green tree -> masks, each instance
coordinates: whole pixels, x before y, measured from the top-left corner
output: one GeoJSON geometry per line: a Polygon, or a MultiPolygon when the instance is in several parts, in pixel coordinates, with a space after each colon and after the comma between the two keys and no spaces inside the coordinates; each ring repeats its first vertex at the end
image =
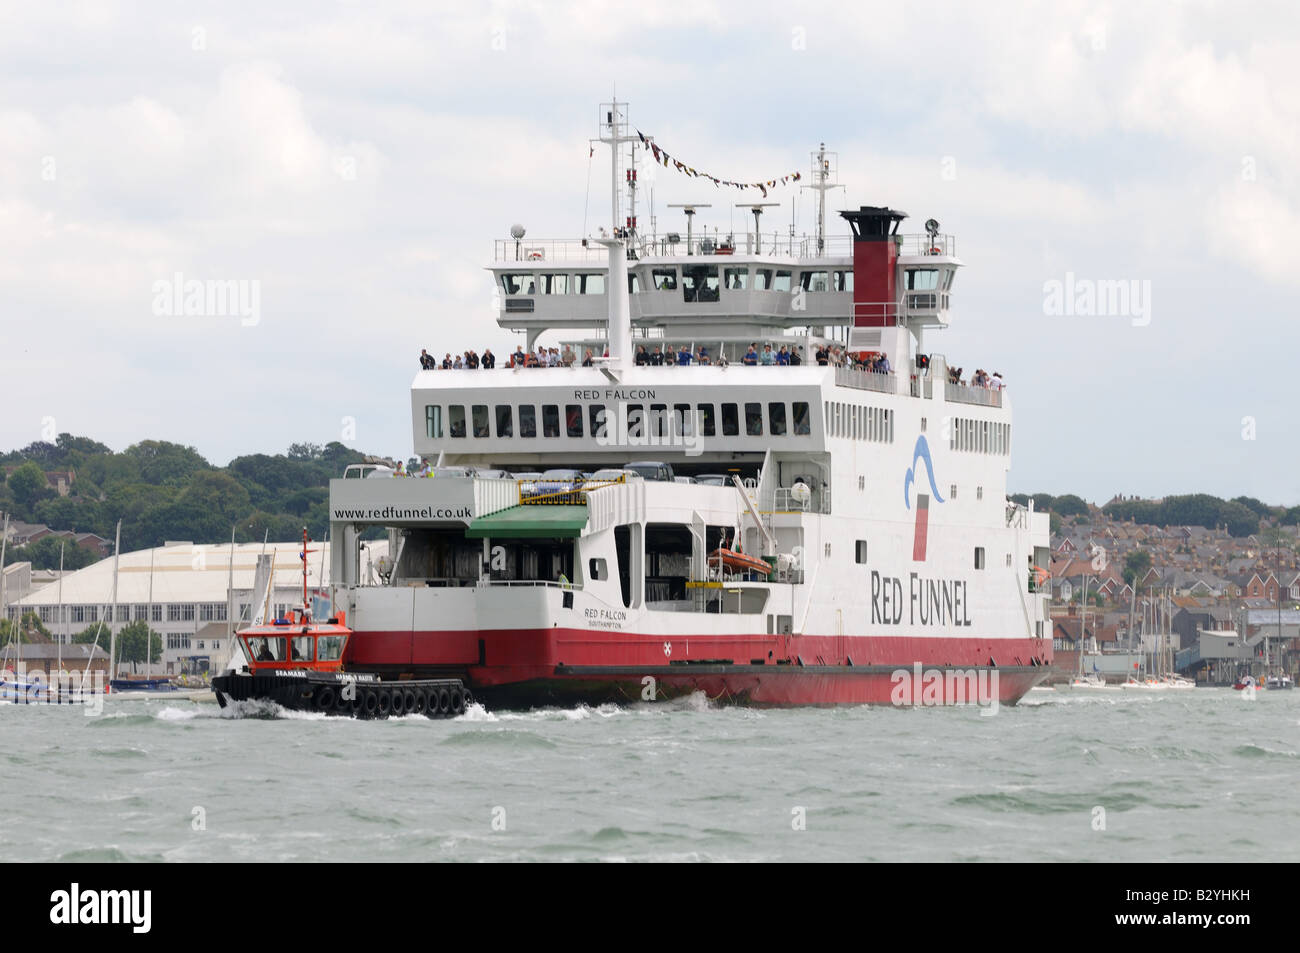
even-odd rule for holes
{"type": "Polygon", "coordinates": [[[90,624],[87,628],[71,636],[71,641],[76,644],[92,644],[96,642],[107,651],[110,641],[111,633],[108,625],[103,622],[96,622],[90,624]]]}
{"type": "Polygon", "coordinates": [[[131,663],[134,673],[136,664],[146,661],[146,650],[149,650],[149,662],[154,663],[161,661],[162,653],[162,635],[151,629],[144,620],[137,620],[122,627],[118,634],[118,661],[131,663]]]}
{"type": "Polygon", "coordinates": [[[1066,494],[1055,498],[1051,506],[1052,511],[1058,513],[1063,517],[1080,516],[1088,516],[1090,512],[1088,505],[1083,499],[1076,495],[1066,494]]]}
{"type": "Polygon", "coordinates": [[[23,547],[8,547],[5,556],[5,563],[9,565],[21,562],[31,562],[33,569],[58,570],[60,563],[60,547],[63,546],[63,568],[68,571],[84,568],[98,561],[98,556],[90,550],[77,545],[69,539],[50,536],[46,536],[23,547]]]}
{"type": "Polygon", "coordinates": [[[1125,582],[1137,588],[1142,578],[1148,573],[1152,566],[1152,558],[1150,553],[1144,550],[1138,549],[1126,555],[1124,569],[1122,575],[1125,582]]]}
{"type": "Polygon", "coordinates": [[[157,485],[162,484],[180,485],[189,477],[201,470],[211,469],[210,464],[193,448],[164,441],[146,440],[128,447],[125,454],[134,458],[139,464],[141,477],[145,482],[157,485]]]}
{"type": "Polygon", "coordinates": [[[15,501],[20,507],[31,507],[44,496],[49,494],[45,473],[41,466],[32,460],[28,460],[16,468],[8,477],[8,485],[15,501]]]}

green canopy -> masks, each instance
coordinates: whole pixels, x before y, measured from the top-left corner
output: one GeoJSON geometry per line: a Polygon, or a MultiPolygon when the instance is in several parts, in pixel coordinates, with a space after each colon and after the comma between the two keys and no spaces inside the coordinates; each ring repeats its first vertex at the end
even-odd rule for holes
{"type": "Polygon", "coordinates": [[[473,519],[466,533],[466,538],[577,538],[589,520],[586,504],[523,504],[473,519]]]}

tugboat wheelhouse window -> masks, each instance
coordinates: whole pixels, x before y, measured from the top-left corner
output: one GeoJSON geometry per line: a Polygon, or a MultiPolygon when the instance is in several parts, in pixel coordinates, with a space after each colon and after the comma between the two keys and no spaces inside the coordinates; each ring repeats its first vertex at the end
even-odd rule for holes
{"type": "Polygon", "coordinates": [[[595,274],[579,274],[574,276],[576,294],[584,295],[597,295],[605,293],[605,274],[599,273],[595,274]]]}
{"type": "Polygon", "coordinates": [[[270,661],[285,661],[285,637],[267,637],[255,636],[247,638],[247,642],[251,657],[255,662],[270,661]]]}
{"type": "Polygon", "coordinates": [[[519,425],[521,438],[536,438],[537,434],[536,417],[536,407],[533,405],[519,405],[519,425]]]}
{"type": "Polygon", "coordinates": [[[543,436],[547,438],[558,438],[560,435],[559,422],[559,412],[558,405],[543,405],[542,409],[543,425],[543,436]]]}
{"type": "Polygon", "coordinates": [[[449,430],[451,438],[462,438],[466,436],[466,429],[465,410],[463,405],[452,405],[448,407],[449,426],[449,430]]]}
{"type": "Polygon", "coordinates": [[[496,434],[498,438],[509,438],[513,436],[513,409],[511,405],[496,405],[495,411],[496,419],[496,434]]]}
{"type": "Polygon", "coordinates": [[[336,661],[341,658],[345,641],[344,636],[320,636],[317,641],[317,661],[336,661]]]}
{"type": "Polygon", "coordinates": [[[478,438],[490,437],[489,424],[489,410],[488,405],[472,405],[473,427],[474,436],[478,438]]]}
{"type": "Polygon", "coordinates": [[[769,434],[775,436],[781,436],[786,434],[786,404],[779,402],[772,402],[768,404],[769,422],[769,434]]]}
{"type": "Polygon", "coordinates": [[[442,407],[438,405],[426,405],[425,411],[426,421],[426,437],[433,439],[438,439],[443,438],[442,407]]]}
{"type": "Polygon", "coordinates": [[[746,290],[748,282],[748,269],[742,268],[726,268],[724,271],[724,285],[727,290],[746,290]]]}
{"type": "Polygon", "coordinates": [[[310,636],[296,636],[291,638],[290,643],[290,647],[291,653],[290,660],[298,662],[308,662],[313,661],[313,644],[314,638],[310,636]]]}
{"type": "Polygon", "coordinates": [[[739,426],[738,405],[734,403],[725,403],[721,405],[722,409],[722,414],[723,436],[739,436],[739,426]]]}

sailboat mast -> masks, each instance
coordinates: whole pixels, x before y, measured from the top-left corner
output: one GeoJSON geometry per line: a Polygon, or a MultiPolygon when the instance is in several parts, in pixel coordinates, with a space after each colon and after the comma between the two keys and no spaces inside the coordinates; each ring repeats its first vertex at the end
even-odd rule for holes
{"type": "Polygon", "coordinates": [[[116,643],[115,632],[113,625],[115,619],[118,596],[118,575],[120,548],[120,536],[121,520],[119,519],[116,529],[115,538],[112,601],[108,623],[110,634],[109,669],[109,680],[111,684],[114,672],[114,664],[116,643]]]}
{"type": "Polygon", "coordinates": [[[62,671],[61,649],[66,632],[63,623],[63,603],[62,594],[64,563],[64,551],[66,542],[61,542],[60,549],[60,556],[58,590],[60,629],[56,649],[58,671],[62,671]]]}

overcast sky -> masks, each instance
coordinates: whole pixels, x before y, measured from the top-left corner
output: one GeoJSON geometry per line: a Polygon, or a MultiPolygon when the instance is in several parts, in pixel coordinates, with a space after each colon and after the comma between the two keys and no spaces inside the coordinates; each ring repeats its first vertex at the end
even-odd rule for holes
{"type": "MultiPolygon", "coordinates": [[[[574,237],[596,228],[608,209],[608,156],[587,157],[600,103],[616,88],[635,124],[681,158],[722,178],[753,180],[805,168],[819,140],[840,154],[840,207],[884,203],[911,213],[904,231],[937,217],[967,265],[956,281],[953,328],[926,343],[960,366],[1002,371],[1016,400],[1012,490],[1080,493],[1089,499],[1199,491],[1300,503],[1296,368],[1300,240],[1300,14],[1294,4],[831,4],[671,2],[122,4],[0,4],[0,350],[4,381],[0,447],[19,447],[55,431],[89,435],[119,449],[147,437],[192,444],[212,461],[338,438],[365,451],[409,455],[409,389],[419,351],[510,350],[516,338],[495,327],[487,259],[516,220],[534,237],[574,237]],[[259,320],[160,313],[156,282],[188,279],[257,281],[259,320]],[[1045,283],[1133,280],[1151,293],[1147,315],[1049,315],[1045,283]]],[[[699,223],[729,229],[734,219],[711,184],[659,169],[654,180],[661,231],[678,226],[664,204],[714,201],[699,223]]],[[[811,225],[812,200],[782,188],[768,220],[811,225]]]]}

